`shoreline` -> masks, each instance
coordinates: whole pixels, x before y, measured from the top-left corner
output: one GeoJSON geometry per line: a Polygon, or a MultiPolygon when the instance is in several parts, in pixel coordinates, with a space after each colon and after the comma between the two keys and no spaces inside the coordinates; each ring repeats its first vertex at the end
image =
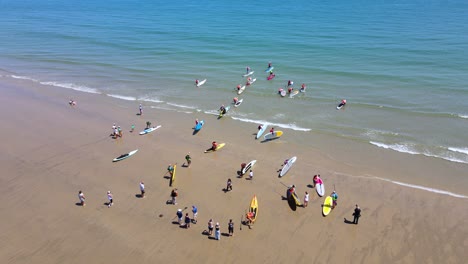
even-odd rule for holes
{"type": "Polygon", "coordinates": [[[223,260],[231,262],[245,261],[274,262],[278,263],[316,261],[392,262],[412,263],[418,261],[456,263],[465,260],[468,229],[463,223],[467,215],[467,205],[460,198],[389,184],[386,179],[405,183],[403,171],[409,174],[417,172],[408,184],[436,183],[440,172],[451,169],[446,186],[457,193],[467,185],[460,172],[466,171],[466,167],[419,157],[403,157],[367,146],[349,143],[319,135],[311,137],[318,140],[303,147],[300,131],[288,131],[281,139],[265,143],[254,142],[253,135],[256,126],[226,118],[209,120],[197,135],[192,135],[194,115],[145,108],[142,117],[136,116],[139,104],[53,87],[41,87],[22,80],[2,82],[1,104],[5,138],[9,139],[7,151],[0,155],[1,164],[10,173],[2,176],[2,199],[7,220],[0,226],[7,231],[0,254],[1,262],[28,263],[60,263],[65,259],[71,263],[86,261],[96,263],[104,260],[120,262],[184,261],[188,258],[197,262],[214,263],[223,260]],[[320,214],[322,201],[308,185],[313,174],[321,174],[328,195],[335,186],[340,197],[337,208],[326,218],[320,214]],[[179,206],[166,205],[170,190],[167,179],[163,178],[167,164],[177,162],[181,165],[187,152],[192,154],[192,168],[178,167],[175,186],[180,190],[179,206]],[[182,230],[171,223],[175,210],[197,204],[200,211],[197,225],[188,230],[182,230]],[[226,222],[232,217],[236,225],[234,238],[223,237],[218,243],[201,235],[210,217],[221,223],[221,232],[227,232],[226,222]],[[312,196],[308,207],[292,211],[281,197],[289,184],[296,184],[301,200],[305,190],[312,196]],[[252,229],[239,230],[239,221],[254,194],[258,197],[260,216],[252,229]],[[253,182],[235,176],[240,164],[257,158],[253,182]],[[287,175],[280,179],[274,175],[284,159],[298,155],[298,161],[287,175]],[[355,203],[361,204],[363,216],[358,227],[343,223],[343,217],[349,220],[355,203]],[[144,137],[137,135],[146,120],[163,127],[144,137]],[[124,138],[114,140],[109,137],[113,122],[124,127],[124,138]],[[213,139],[228,144],[219,152],[203,154],[213,139]],[[113,164],[112,159],[135,148],[141,149],[132,158],[113,164]],[[102,204],[106,201],[105,192],[109,189],[115,194],[115,206],[109,209],[102,204]],[[140,179],[147,185],[147,198],[135,199],[140,179]],[[79,189],[85,193],[87,206],[83,208],[76,206],[79,189]],[[227,193],[222,192],[228,177],[232,177],[234,190],[227,193]],[[69,97],[78,101],[75,109],[67,105],[69,97]],[[137,130],[132,134],[127,131],[133,123],[137,130]],[[252,135],[252,142],[244,143],[246,135],[252,135]],[[331,147],[334,155],[320,150],[331,147]],[[26,124],[35,131],[21,129],[26,124]],[[457,216],[439,218],[440,214],[457,216]],[[372,176],[384,178],[377,182],[372,176]],[[327,250],[324,245],[334,245],[327,250]]]}

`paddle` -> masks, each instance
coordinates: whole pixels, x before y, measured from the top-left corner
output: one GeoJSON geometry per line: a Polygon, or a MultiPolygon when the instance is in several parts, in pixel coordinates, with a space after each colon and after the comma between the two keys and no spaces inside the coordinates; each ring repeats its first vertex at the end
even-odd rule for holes
{"type": "MultiPolygon", "coordinates": [[[[182,210],[182,212],[186,210],[188,207],[187,206],[183,208],[185,209],[182,210]]],[[[172,219],[173,221],[176,217],[177,219],[177,215],[172,219]]]]}

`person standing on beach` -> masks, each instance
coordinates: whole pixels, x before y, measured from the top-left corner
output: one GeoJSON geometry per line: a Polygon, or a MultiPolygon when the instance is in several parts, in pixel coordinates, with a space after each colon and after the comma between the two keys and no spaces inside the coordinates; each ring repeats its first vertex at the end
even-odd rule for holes
{"type": "Polygon", "coordinates": [[[113,204],[113,193],[112,195],[111,191],[107,191],[108,204],[108,208],[110,208],[113,204]]]}
{"type": "Polygon", "coordinates": [[[187,168],[190,168],[191,162],[191,160],[190,151],[185,157],[187,164],[187,168]]]}
{"type": "Polygon", "coordinates": [[[121,139],[122,136],[122,130],[120,126],[118,126],[118,134],[121,139]]]}
{"type": "Polygon", "coordinates": [[[215,238],[216,240],[220,240],[220,226],[218,221],[215,226],[215,238]]]}
{"type": "Polygon", "coordinates": [[[80,201],[80,204],[81,206],[85,206],[85,198],[83,193],[80,189],[78,196],[80,201]]]}
{"type": "Polygon", "coordinates": [[[212,236],[214,227],[213,225],[213,221],[211,218],[208,223],[208,235],[211,236],[212,236]]]}
{"type": "Polygon", "coordinates": [[[192,207],[193,218],[192,220],[195,225],[197,223],[198,209],[194,204],[192,207]]]}
{"type": "Polygon", "coordinates": [[[176,215],[178,219],[179,226],[183,225],[182,224],[182,218],[183,216],[182,209],[178,209],[176,215]]]}
{"type": "Polygon", "coordinates": [[[171,165],[173,164],[169,164],[167,170],[169,173],[171,177],[172,177],[174,169],[175,168],[171,165]]]}
{"type": "Polygon", "coordinates": [[[333,191],[331,195],[333,202],[332,209],[333,209],[337,206],[337,202],[338,196],[336,192],[337,191],[333,191]]]}
{"type": "Polygon", "coordinates": [[[177,188],[176,188],[172,190],[171,193],[171,199],[172,199],[171,201],[173,205],[176,205],[177,204],[176,199],[177,195],[178,197],[178,192],[177,188]]]}
{"type": "Polygon", "coordinates": [[[189,213],[186,213],[184,221],[185,221],[185,228],[188,228],[186,229],[190,228],[190,226],[191,220],[189,216],[189,213]]]}
{"type": "Polygon", "coordinates": [[[145,196],[145,186],[143,181],[141,181],[139,185],[140,187],[141,194],[141,198],[144,198],[145,196]]]}
{"type": "Polygon", "coordinates": [[[304,208],[308,206],[309,198],[309,194],[306,190],[305,194],[303,206],[304,208]]]}
{"type": "Polygon", "coordinates": [[[231,191],[232,189],[232,182],[230,178],[228,178],[227,183],[226,191],[231,191]]]}
{"type": "Polygon", "coordinates": [[[228,230],[229,236],[233,236],[234,228],[234,224],[232,220],[233,219],[230,219],[228,225],[228,230]]]}
{"type": "Polygon", "coordinates": [[[360,207],[356,204],[356,206],[354,210],[353,217],[354,215],[353,223],[357,225],[358,223],[358,221],[361,215],[361,211],[360,207]]]}
{"type": "Polygon", "coordinates": [[[250,170],[249,176],[249,180],[253,180],[253,170],[250,170]]]}
{"type": "Polygon", "coordinates": [[[139,104],[139,114],[142,115],[142,104],[139,104]]]}

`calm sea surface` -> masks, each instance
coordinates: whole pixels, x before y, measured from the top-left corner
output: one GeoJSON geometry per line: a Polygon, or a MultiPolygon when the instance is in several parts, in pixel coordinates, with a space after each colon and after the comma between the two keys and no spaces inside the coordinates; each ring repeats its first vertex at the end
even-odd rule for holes
{"type": "Polygon", "coordinates": [[[308,0],[286,1],[277,0],[263,1],[160,1],[156,0],[126,1],[24,1],[0,0],[0,69],[4,71],[1,78],[24,78],[34,82],[87,92],[104,94],[126,100],[135,100],[135,111],[140,101],[145,108],[168,109],[190,113],[199,118],[209,118],[223,104],[229,104],[235,95],[236,84],[245,83],[245,66],[251,66],[257,81],[240,96],[245,103],[228,114],[239,122],[266,123],[307,133],[320,133],[349,139],[408,154],[424,155],[468,164],[468,1],[399,1],[312,1],[308,0]],[[308,90],[291,99],[278,97],[277,89],[285,86],[290,79],[297,90],[303,82],[308,90]],[[269,61],[275,68],[276,78],[267,82],[265,71],[269,61]],[[349,104],[339,112],[335,107],[344,97],[349,104]],[[202,87],[196,88],[193,81],[208,79],[202,87]]]}

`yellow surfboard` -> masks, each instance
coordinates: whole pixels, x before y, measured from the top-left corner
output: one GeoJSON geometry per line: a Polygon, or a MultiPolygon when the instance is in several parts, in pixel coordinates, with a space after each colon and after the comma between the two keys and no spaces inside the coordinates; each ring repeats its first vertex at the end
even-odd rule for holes
{"type": "MultiPolygon", "coordinates": [[[[227,144],[225,143],[222,143],[218,144],[218,145],[216,149],[216,151],[222,148],[227,144]]],[[[205,150],[205,153],[212,152],[214,151],[211,149],[207,149],[209,150],[205,150]]]]}
{"type": "Polygon", "coordinates": [[[298,206],[302,206],[302,203],[301,203],[299,198],[297,197],[296,193],[292,193],[291,195],[295,201],[296,205],[298,206]]]}
{"type": "Polygon", "coordinates": [[[269,140],[280,137],[284,134],[283,133],[282,131],[276,131],[272,133],[267,133],[264,137],[265,140],[269,140]]]}
{"type": "Polygon", "coordinates": [[[323,214],[325,216],[326,216],[331,212],[333,203],[333,200],[331,196],[327,196],[325,199],[325,200],[322,206],[323,214]]]}
{"type": "Polygon", "coordinates": [[[173,185],[175,181],[176,167],[178,165],[174,165],[173,170],[172,177],[171,175],[170,182],[170,186],[171,186],[173,185]]]}

